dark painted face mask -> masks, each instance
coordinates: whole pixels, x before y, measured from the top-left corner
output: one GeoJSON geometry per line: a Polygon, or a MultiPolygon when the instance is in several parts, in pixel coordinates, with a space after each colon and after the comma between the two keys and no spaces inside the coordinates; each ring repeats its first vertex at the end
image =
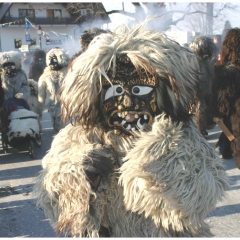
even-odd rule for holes
{"type": "Polygon", "coordinates": [[[2,73],[3,71],[5,75],[9,77],[13,77],[16,76],[17,72],[16,67],[14,63],[8,62],[10,63],[7,63],[3,64],[2,73]]]}
{"type": "Polygon", "coordinates": [[[53,55],[49,57],[49,65],[52,71],[53,70],[58,70],[62,68],[61,65],[59,65],[56,55],[53,55]]]}
{"type": "Polygon", "coordinates": [[[38,59],[38,64],[42,66],[45,66],[46,62],[45,64],[45,59],[41,58],[38,59]]]}
{"type": "Polygon", "coordinates": [[[146,74],[144,70],[140,77],[135,68],[128,57],[124,55],[125,56],[117,57],[117,66],[116,73],[113,78],[111,72],[107,73],[111,81],[112,85],[106,80],[104,80],[103,87],[104,91],[103,96],[103,111],[109,127],[113,129],[115,134],[122,135],[133,135],[138,131],[143,131],[145,124],[151,125],[154,117],[156,116],[157,108],[156,86],[158,81],[155,77],[150,74],[146,74]]]}

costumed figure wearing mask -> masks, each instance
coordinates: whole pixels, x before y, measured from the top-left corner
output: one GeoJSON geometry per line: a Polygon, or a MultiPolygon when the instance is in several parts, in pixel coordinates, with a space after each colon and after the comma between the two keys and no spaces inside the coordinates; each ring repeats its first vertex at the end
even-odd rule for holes
{"type": "Polygon", "coordinates": [[[208,136],[207,129],[212,129],[215,125],[213,120],[212,109],[212,83],[214,75],[214,63],[215,53],[217,49],[211,38],[204,36],[198,36],[191,42],[189,46],[196,54],[200,67],[200,79],[199,86],[201,91],[196,98],[196,104],[194,113],[195,115],[196,122],[200,131],[205,137],[208,136]]]}
{"type": "Polygon", "coordinates": [[[33,79],[38,82],[38,81],[40,77],[43,73],[44,70],[46,66],[46,55],[45,51],[41,50],[42,49],[38,49],[34,52],[33,57],[33,59],[30,65],[29,72],[29,76],[28,74],[29,79],[33,79]]]}
{"type": "Polygon", "coordinates": [[[220,118],[235,138],[234,140],[230,142],[226,135],[222,132],[221,134],[217,143],[216,142],[216,146],[220,152],[223,158],[228,159],[234,157],[237,163],[239,170],[240,168],[240,123],[239,125],[240,119],[240,28],[235,28],[229,30],[226,35],[221,47],[220,52],[220,59],[215,65],[215,77],[213,83],[213,102],[214,116],[220,118]]]}
{"type": "Polygon", "coordinates": [[[94,38],[90,43],[86,51],[74,60],[72,68],[68,72],[61,92],[61,108],[64,119],[72,122],[55,136],[51,148],[42,161],[43,169],[37,178],[34,191],[38,204],[44,211],[57,233],[64,233],[77,237],[180,237],[206,235],[210,233],[204,218],[215,208],[216,204],[224,195],[224,191],[228,184],[222,161],[201,134],[188,111],[197,89],[198,75],[198,63],[194,53],[172,41],[163,34],[153,31],[145,30],[145,22],[132,29],[124,25],[119,26],[110,33],[104,33],[94,38]]]}
{"type": "Polygon", "coordinates": [[[10,51],[8,52],[4,52],[0,53],[0,74],[2,83],[2,87],[4,91],[4,99],[7,100],[7,99],[16,97],[18,98],[22,98],[27,101],[28,98],[30,94],[30,89],[28,85],[28,82],[26,74],[22,69],[21,63],[22,61],[21,56],[18,52],[14,51],[10,51]]]}
{"type": "MultiPolygon", "coordinates": [[[[26,74],[22,68],[22,59],[20,53],[19,53],[15,51],[10,51],[8,52],[4,52],[0,53],[0,76],[3,94],[5,96],[2,96],[2,101],[5,101],[11,98],[17,98],[24,99],[26,102],[30,95],[30,89],[28,85],[28,82],[26,74]]],[[[1,119],[2,131],[3,135],[6,135],[8,131],[8,125],[9,121],[8,118],[7,113],[5,110],[1,109],[1,119]]]]}
{"type": "Polygon", "coordinates": [[[47,106],[49,112],[51,116],[52,124],[53,128],[57,133],[64,125],[61,120],[60,113],[60,108],[59,95],[58,91],[62,84],[67,72],[67,68],[69,60],[67,55],[63,49],[57,48],[53,48],[47,53],[46,58],[47,67],[45,68],[44,72],[41,76],[38,83],[38,98],[42,112],[44,108],[44,105],[47,106]]]}

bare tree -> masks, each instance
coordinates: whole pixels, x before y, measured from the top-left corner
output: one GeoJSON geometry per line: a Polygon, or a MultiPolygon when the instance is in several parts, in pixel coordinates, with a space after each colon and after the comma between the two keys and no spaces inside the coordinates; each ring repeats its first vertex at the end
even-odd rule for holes
{"type": "MultiPolygon", "coordinates": [[[[191,2],[186,5],[181,9],[177,7],[182,3],[178,3],[170,2],[172,3],[158,2],[134,2],[130,3],[135,7],[135,12],[130,12],[126,11],[124,7],[124,2],[122,5],[122,10],[116,10],[106,11],[102,4],[103,3],[70,3],[66,4],[66,7],[71,14],[78,17],[76,22],[80,24],[85,20],[90,19],[103,18],[104,15],[110,15],[115,13],[119,13],[125,16],[133,18],[132,23],[137,23],[141,22],[148,16],[154,16],[156,17],[153,21],[149,22],[149,27],[162,31],[169,30],[171,26],[175,26],[182,21],[182,26],[187,27],[191,31],[200,32],[205,35],[212,35],[214,30],[219,27],[223,27],[223,19],[226,18],[226,10],[236,10],[237,8],[234,4],[228,3],[197,3],[191,2]],[[169,4],[171,10],[167,10],[166,4],[169,4]],[[87,14],[82,14],[83,10],[87,10],[87,14]],[[218,18],[218,21],[214,20],[218,18]],[[177,15],[179,17],[174,17],[177,15]]],[[[178,28],[181,30],[181,27],[178,28]]]]}
{"type": "Polygon", "coordinates": [[[129,13],[124,10],[112,10],[107,12],[107,14],[120,13],[126,16],[134,18],[134,23],[141,22],[147,16],[158,16],[155,21],[152,22],[152,27],[161,31],[169,29],[173,26],[177,25],[181,22],[183,26],[187,27],[191,31],[200,32],[205,35],[212,35],[215,30],[223,28],[223,25],[226,19],[226,15],[227,11],[239,11],[239,7],[231,3],[224,3],[218,2],[210,3],[199,3],[191,2],[187,4],[184,8],[178,8],[182,3],[171,2],[167,3],[163,2],[132,2],[135,8],[135,13],[129,13]],[[169,4],[171,10],[167,10],[166,4],[169,4]],[[144,6],[146,10],[144,12],[144,6]]]}
{"type": "Polygon", "coordinates": [[[223,29],[224,24],[227,18],[227,12],[234,11],[239,11],[239,6],[235,5],[231,3],[219,3],[215,2],[213,3],[192,3],[191,6],[191,10],[190,11],[195,14],[186,14],[184,20],[179,24],[177,26],[179,30],[182,30],[187,28],[190,31],[200,32],[202,35],[211,36],[215,33],[213,32],[219,32],[219,29],[223,29]]]}

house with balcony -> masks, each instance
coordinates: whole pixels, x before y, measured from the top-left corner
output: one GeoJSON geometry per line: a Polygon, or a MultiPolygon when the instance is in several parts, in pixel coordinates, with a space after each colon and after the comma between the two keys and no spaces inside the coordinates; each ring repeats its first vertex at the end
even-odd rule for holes
{"type": "Polygon", "coordinates": [[[9,51],[14,50],[29,51],[33,51],[38,48],[48,50],[54,47],[59,47],[67,50],[74,49],[77,51],[80,49],[79,38],[84,30],[94,27],[103,28],[103,25],[111,22],[106,12],[102,3],[80,3],[44,2],[40,3],[34,2],[29,3],[13,2],[2,2],[0,5],[0,51],[9,51]]]}

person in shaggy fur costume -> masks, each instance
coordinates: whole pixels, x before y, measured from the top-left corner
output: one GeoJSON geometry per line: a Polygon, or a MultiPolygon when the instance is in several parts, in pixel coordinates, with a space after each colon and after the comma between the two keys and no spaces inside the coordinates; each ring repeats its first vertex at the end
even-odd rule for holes
{"type": "Polygon", "coordinates": [[[223,132],[221,134],[217,143],[216,146],[218,146],[223,158],[232,158],[232,154],[237,163],[239,169],[240,167],[240,129],[239,125],[240,117],[240,28],[235,28],[229,30],[226,35],[221,47],[220,52],[221,59],[215,64],[215,75],[213,87],[213,97],[214,117],[222,118],[223,122],[234,136],[235,138],[231,143],[223,132]]]}
{"type": "Polygon", "coordinates": [[[22,61],[20,53],[19,53],[15,51],[11,51],[7,52],[4,52],[0,53],[0,75],[2,83],[2,87],[4,91],[4,100],[11,98],[17,97],[18,98],[22,98],[27,101],[28,98],[30,94],[30,89],[28,85],[28,82],[26,74],[22,69],[22,64],[21,66],[22,61]]]}
{"type": "Polygon", "coordinates": [[[30,65],[29,70],[28,78],[30,79],[34,79],[37,83],[38,82],[40,77],[43,73],[44,70],[46,66],[46,54],[44,50],[38,49],[34,52],[32,59],[33,59],[30,65]]]}
{"type": "Polygon", "coordinates": [[[123,24],[112,31],[95,37],[90,43],[86,51],[74,60],[72,68],[68,72],[61,93],[61,108],[63,119],[72,121],[54,137],[50,150],[42,160],[43,171],[37,176],[34,192],[38,206],[42,207],[52,226],[58,234],[65,233],[77,237],[180,237],[206,235],[210,234],[209,228],[203,219],[214,209],[217,203],[223,196],[228,183],[222,161],[198,130],[189,112],[189,104],[193,101],[198,81],[198,63],[194,53],[169,39],[162,33],[146,30],[145,22],[131,29],[123,24]]]}
{"type": "Polygon", "coordinates": [[[214,65],[215,53],[217,50],[215,45],[212,39],[208,37],[204,36],[198,36],[191,42],[189,46],[196,54],[197,58],[199,62],[201,75],[200,76],[201,82],[199,83],[200,89],[200,93],[196,98],[196,103],[195,116],[196,122],[200,131],[205,137],[208,136],[207,128],[208,129],[214,128],[215,124],[213,120],[212,109],[212,99],[211,101],[212,95],[212,85],[214,74],[214,65]]]}
{"type": "Polygon", "coordinates": [[[64,125],[61,120],[60,113],[60,108],[59,95],[58,91],[62,85],[64,79],[66,75],[69,60],[68,56],[63,49],[57,48],[53,48],[47,53],[46,58],[47,66],[44,71],[39,80],[38,85],[38,100],[40,105],[41,113],[46,105],[51,116],[53,129],[57,132],[61,129],[64,125]]]}
{"type": "MultiPolygon", "coordinates": [[[[15,51],[10,51],[8,52],[1,52],[0,55],[0,76],[2,87],[4,94],[3,100],[5,101],[9,99],[14,98],[24,99],[26,102],[30,95],[30,89],[28,85],[28,82],[26,74],[22,68],[22,59],[21,54],[15,51]]],[[[1,120],[2,136],[6,136],[8,131],[8,126],[9,122],[8,115],[5,109],[3,108],[2,107],[1,114],[1,120]]]]}
{"type": "Polygon", "coordinates": [[[85,30],[82,35],[80,39],[80,44],[82,49],[77,53],[73,55],[69,62],[69,68],[71,68],[73,60],[76,58],[86,50],[89,44],[94,37],[101,34],[102,33],[107,33],[107,30],[105,30],[98,28],[90,28],[92,29],[85,30]]]}

